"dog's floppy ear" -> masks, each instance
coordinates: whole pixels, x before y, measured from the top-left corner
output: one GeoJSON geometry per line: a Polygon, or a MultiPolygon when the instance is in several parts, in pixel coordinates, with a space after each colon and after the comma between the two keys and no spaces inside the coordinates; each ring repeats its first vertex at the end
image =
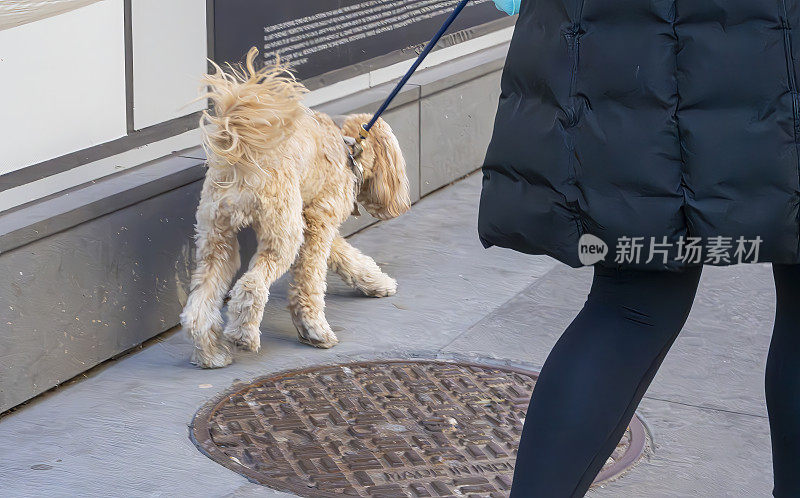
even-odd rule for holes
{"type": "Polygon", "coordinates": [[[406,172],[406,165],[398,142],[389,125],[380,118],[372,128],[366,142],[374,158],[373,165],[365,165],[369,170],[365,176],[364,184],[358,198],[359,202],[374,216],[380,219],[388,219],[396,217],[408,211],[410,207],[409,183],[406,172]]]}

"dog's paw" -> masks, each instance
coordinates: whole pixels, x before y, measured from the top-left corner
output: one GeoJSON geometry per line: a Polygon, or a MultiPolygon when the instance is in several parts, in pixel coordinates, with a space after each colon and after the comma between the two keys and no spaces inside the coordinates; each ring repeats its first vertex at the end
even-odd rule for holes
{"type": "Polygon", "coordinates": [[[257,352],[260,350],[260,331],[257,327],[235,326],[229,325],[223,332],[224,337],[238,347],[246,351],[257,352]]]}
{"type": "Polygon", "coordinates": [[[230,350],[227,345],[221,345],[212,347],[205,350],[197,348],[193,350],[190,362],[201,368],[209,369],[212,368],[221,368],[231,364],[233,359],[230,350]]]}
{"type": "Polygon", "coordinates": [[[207,306],[199,306],[190,301],[184,309],[180,316],[181,325],[186,330],[190,337],[198,341],[204,341],[206,337],[215,337],[222,328],[223,319],[220,310],[207,306]]]}
{"type": "Polygon", "coordinates": [[[306,320],[293,314],[293,321],[298,332],[299,341],[312,346],[325,349],[330,348],[338,344],[338,339],[324,318],[320,320],[306,320]]]}
{"type": "Polygon", "coordinates": [[[359,290],[367,296],[379,298],[382,297],[387,297],[395,295],[397,291],[397,281],[385,274],[381,274],[379,278],[367,283],[362,283],[358,286],[359,290]]]}
{"type": "Polygon", "coordinates": [[[180,317],[182,325],[192,340],[194,347],[190,362],[202,368],[219,368],[229,365],[232,361],[230,348],[221,339],[220,334],[222,322],[222,317],[219,310],[206,306],[197,306],[197,301],[190,298],[189,302],[180,317]]]}

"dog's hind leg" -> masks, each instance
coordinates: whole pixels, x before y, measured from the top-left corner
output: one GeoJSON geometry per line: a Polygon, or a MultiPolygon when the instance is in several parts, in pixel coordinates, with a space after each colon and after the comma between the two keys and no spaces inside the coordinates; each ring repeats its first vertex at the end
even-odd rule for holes
{"type": "Polygon", "coordinates": [[[191,361],[202,368],[214,368],[226,366],[232,361],[231,353],[226,341],[222,340],[222,321],[221,309],[225,295],[240,264],[239,248],[235,230],[231,227],[228,219],[209,206],[198,211],[196,246],[196,268],[192,276],[191,289],[187,302],[181,315],[181,322],[193,341],[194,346],[191,361]]]}
{"type": "Polygon", "coordinates": [[[258,248],[250,263],[248,271],[238,280],[230,292],[230,299],[228,303],[228,322],[223,334],[227,339],[246,350],[257,352],[260,348],[260,325],[268,298],[270,286],[289,269],[297,254],[303,238],[302,203],[297,189],[288,189],[288,198],[279,195],[272,199],[272,205],[265,207],[265,215],[253,224],[258,240],[258,248]]]}
{"type": "Polygon", "coordinates": [[[327,263],[333,241],[338,232],[330,217],[307,210],[305,214],[306,226],[303,245],[292,268],[294,282],[291,287],[289,297],[291,315],[301,342],[320,348],[330,348],[339,342],[336,336],[330,327],[325,317],[324,310],[325,306],[324,297],[326,289],[327,263]]]}
{"type": "Polygon", "coordinates": [[[348,285],[371,297],[385,297],[395,295],[397,288],[397,283],[393,278],[384,273],[372,258],[362,253],[356,248],[349,244],[344,238],[337,234],[333,242],[328,263],[331,269],[337,273],[348,285]]]}

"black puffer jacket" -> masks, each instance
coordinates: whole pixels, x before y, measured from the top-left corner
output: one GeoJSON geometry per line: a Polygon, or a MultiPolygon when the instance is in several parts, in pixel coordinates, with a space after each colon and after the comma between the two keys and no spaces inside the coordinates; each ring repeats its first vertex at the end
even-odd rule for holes
{"type": "Polygon", "coordinates": [[[502,79],[502,90],[493,138],[485,160],[479,226],[482,243],[535,254],[548,254],[572,266],[580,266],[579,239],[587,233],[599,237],[610,248],[605,265],[675,270],[688,265],[748,262],[800,263],[798,209],[800,202],[798,142],[800,131],[797,63],[800,47],[800,0],[524,0],[502,79]],[[690,244],[703,247],[702,257],[687,257],[690,244]],[[631,248],[640,247],[641,257],[635,260],[631,248]],[[728,257],[720,257],[722,246],[728,246],[728,257]]]}

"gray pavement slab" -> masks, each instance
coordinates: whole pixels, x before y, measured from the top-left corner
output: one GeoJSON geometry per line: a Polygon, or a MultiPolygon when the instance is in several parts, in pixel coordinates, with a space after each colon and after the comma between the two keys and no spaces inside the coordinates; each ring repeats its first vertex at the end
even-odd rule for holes
{"type": "MultiPolygon", "coordinates": [[[[292,368],[362,359],[425,357],[461,358],[538,368],[560,333],[580,308],[588,291],[592,270],[572,270],[545,257],[526,256],[499,249],[483,250],[475,236],[480,175],[475,175],[422,199],[407,216],[372,226],[351,238],[352,243],[381,263],[400,282],[398,295],[384,299],[363,298],[331,276],[327,304],[328,319],[342,342],[332,350],[318,350],[298,343],[286,309],[286,279],[275,284],[262,326],[262,352],[237,354],[235,364],[220,370],[199,370],[188,363],[190,344],[181,331],[164,334],[138,352],[119,358],[0,418],[0,494],[4,497],[53,496],[287,496],[252,483],[203,456],[188,439],[188,424],[200,405],[233,383],[292,368]]],[[[654,451],[627,475],[591,493],[600,496],[769,496],[771,478],[768,431],[763,404],[762,371],[772,320],[773,283],[767,266],[707,270],[688,326],[667,359],[641,409],[653,435],[654,451]]]]}
{"type": "Polygon", "coordinates": [[[769,433],[766,421],[759,417],[716,410],[703,409],[674,402],[645,399],[639,409],[653,435],[655,444],[654,453],[616,481],[589,493],[590,497],[741,497],[754,498],[771,496],[772,482],[770,465],[769,433]]]}
{"type": "MultiPolygon", "coordinates": [[[[696,300],[686,325],[665,361],[648,393],[649,397],[665,399],[697,406],[766,416],[763,388],[763,376],[773,321],[775,296],[770,266],[766,265],[751,265],[737,267],[719,268],[707,267],[704,272],[696,300]]],[[[540,368],[561,333],[580,309],[588,293],[592,275],[591,269],[574,270],[564,265],[559,265],[459,337],[446,350],[454,352],[474,352],[482,349],[489,335],[493,340],[495,356],[528,363],[540,368]]]]}
{"type": "MultiPolygon", "coordinates": [[[[623,478],[589,494],[600,496],[734,496],[747,497],[770,496],[772,481],[769,433],[764,397],[763,378],[773,319],[775,298],[771,270],[767,264],[723,268],[706,268],[687,324],[670,352],[641,405],[639,412],[644,416],[653,437],[654,453],[623,478]]],[[[451,353],[476,354],[492,344],[491,357],[529,364],[539,370],[560,334],[580,309],[589,291],[592,273],[590,269],[575,270],[558,264],[554,269],[476,324],[443,350],[451,353]]]]}

